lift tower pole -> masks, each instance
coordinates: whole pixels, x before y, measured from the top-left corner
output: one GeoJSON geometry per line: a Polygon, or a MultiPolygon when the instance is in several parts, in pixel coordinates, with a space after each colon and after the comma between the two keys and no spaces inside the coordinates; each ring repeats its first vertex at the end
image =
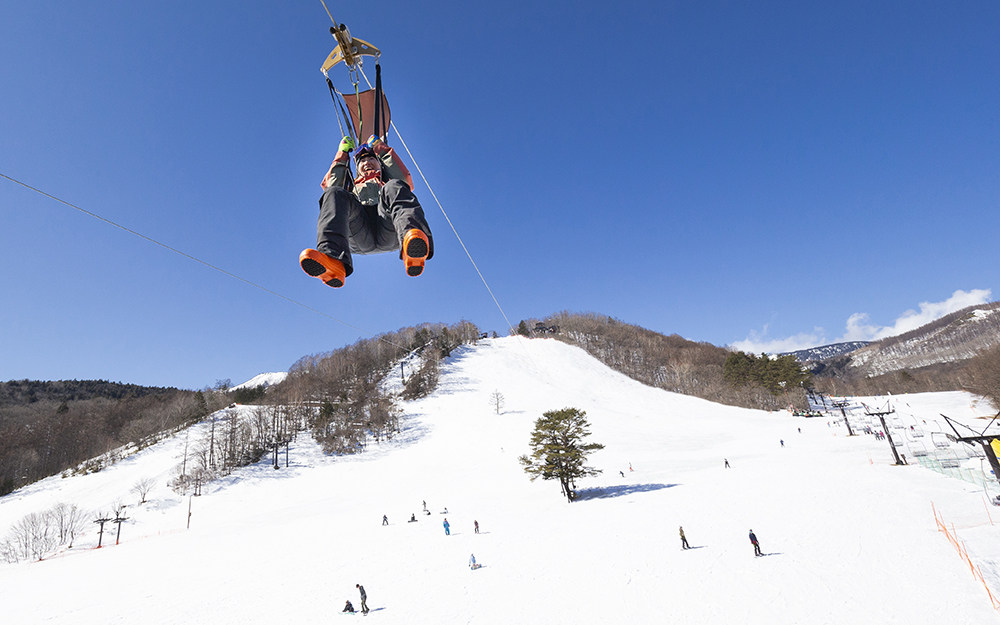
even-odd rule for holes
{"type": "Polygon", "coordinates": [[[892,410],[877,412],[869,411],[865,406],[866,414],[869,416],[878,416],[879,418],[884,432],[890,445],[897,466],[905,464],[901,460],[895,446],[888,428],[885,421],[885,415],[892,414],[896,411],[892,410]]]}
{"type": "Polygon", "coordinates": [[[841,401],[832,402],[832,406],[840,409],[844,418],[845,425],[846,425],[849,437],[855,435],[852,430],[846,412],[845,408],[850,404],[845,400],[841,401]]]}
{"type": "Polygon", "coordinates": [[[997,418],[1000,417],[1000,413],[995,417],[991,421],[981,433],[976,432],[964,424],[957,423],[975,433],[971,436],[962,436],[955,427],[956,422],[942,413],[941,415],[946,421],[955,433],[955,436],[945,434],[952,442],[960,442],[968,444],[972,446],[978,443],[981,447],[993,471],[994,478],[1000,481],[1000,463],[994,449],[991,444],[993,440],[1000,438],[1000,435],[987,435],[985,433],[997,418]]]}

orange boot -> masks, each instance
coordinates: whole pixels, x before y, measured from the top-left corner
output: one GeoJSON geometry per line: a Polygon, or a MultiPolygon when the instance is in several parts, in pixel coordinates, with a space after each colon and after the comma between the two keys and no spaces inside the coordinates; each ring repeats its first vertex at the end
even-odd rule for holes
{"type": "Polygon", "coordinates": [[[307,274],[318,278],[331,287],[338,288],[344,285],[346,278],[346,271],[342,262],[314,249],[304,249],[300,255],[300,265],[307,274]]]}
{"type": "Polygon", "coordinates": [[[403,250],[402,255],[404,261],[407,274],[414,277],[419,275],[423,272],[424,264],[429,252],[429,241],[425,233],[418,229],[410,229],[404,235],[402,247],[403,250]]]}

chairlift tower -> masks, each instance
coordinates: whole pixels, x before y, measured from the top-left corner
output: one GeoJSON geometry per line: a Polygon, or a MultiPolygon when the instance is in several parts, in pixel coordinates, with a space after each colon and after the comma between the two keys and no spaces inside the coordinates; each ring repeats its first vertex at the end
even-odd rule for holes
{"type": "Polygon", "coordinates": [[[106,517],[102,517],[95,520],[94,519],[94,523],[99,524],[99,542],[97,548],[101,548],[103,539],[104,525],[108,522],[114,519],[106,517]]]}
{"type": "MultiPolygon", "coordinates": [[[[843,401],[835,401],[830,404],[834,407],[840,408],[849,436],[855,436],[850,425],[849,420],[846,414],[846,408],[849,404],[849,402],[845,400],[843,401]]],[[[884,428],[884,422],[883,425],[884,428]]]]}
{"type": "Polygon", "coordinates": [[[978,433],[970,427],[960,423],[957,424],[968,429],[975,434],[971,436],[962,436],[955,426],[957,422],[942,414],[941,415],[946,421],[955,433],[955,435],[945,434],[946,437],[953,442],[958,442],[965,443],[971,446],[977,443],[980,444],[990,464],[994,474],[995,479],[1000,483],[1000,463],[994,449],[991,444],[992,441],[1000,438],[999,434],[989,435],[985,434],[986,430],[996,421],[1000,414],[994,416],[990,422],[982,432],[978,433]]]}
{"type": "Polygon", "coordinates": [[[120,541],[121,525],[124,521],[128,520],[128,517],[122,516],[122,513],[125,506],[123,506],[115,512],[116,516],[114,519],[110,519],[110,521],[116,524],[117,528],[116,540],[115,544],[118,545],[120,541]]]}
{"type": "Polygon", "coordinates": [[[881,422],[882,430],[885,434],[889,443],[895,459],[895,463],[898,467],[904,465],[900,458],[893,441],[889,429],[886,424],[884,417],[889,414],[893,414],[895,410],[890,410],[878,412],[872,412],[865,406],[866,414],[869,416],[877,416],[881,422]]]}

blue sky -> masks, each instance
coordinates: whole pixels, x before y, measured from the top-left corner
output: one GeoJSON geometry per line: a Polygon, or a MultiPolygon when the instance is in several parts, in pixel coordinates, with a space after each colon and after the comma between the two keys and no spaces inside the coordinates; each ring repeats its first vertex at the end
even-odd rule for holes
{"type": "MultiPolygon", "coordinates": [[[[884,334],[908,320],[938,316],[961,305],[993,300],[999,264],[1000,88],[1000,5],[994,2],[842,2],[836,3],[716,2],[508,2],[502,8],[465,2],[385,2],[375,4],[327,2],[335,18],[382,50],[383,81],[397,127],[511,322],[564,310],[601,313],[668,334],[756,351],[884,334]]],[[[0,178],[0,379],[102,379],[193,389],[288,368],[297,359],[420,322],[470,321],[503,334],[507,324],[422,181],[415,184],[435,234],[436,255],[421,278],[408,278],[395,254],[360,257],[345,289],[332,290],[301,272],[297,252],[314,244],[319,184],[341,135],[319,66],[334,45],[320,0],[295,2],[7,3],[0,26],[0,172],[240,277],[229,276],[0,178]]],[[[341,90],[350,86],[342,66],[331,74],[341,90]]]]}

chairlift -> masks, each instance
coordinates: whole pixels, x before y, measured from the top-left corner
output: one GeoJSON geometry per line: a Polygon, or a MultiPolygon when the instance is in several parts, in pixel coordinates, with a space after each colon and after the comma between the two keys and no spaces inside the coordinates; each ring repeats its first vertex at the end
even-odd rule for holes
{"type": "Polygon", "coordinates": [[[931,439],[935,447],[944,449],[950,447],[951,444],[949,440],[949,436],[942,432],[931,432],[931,439]]]}

